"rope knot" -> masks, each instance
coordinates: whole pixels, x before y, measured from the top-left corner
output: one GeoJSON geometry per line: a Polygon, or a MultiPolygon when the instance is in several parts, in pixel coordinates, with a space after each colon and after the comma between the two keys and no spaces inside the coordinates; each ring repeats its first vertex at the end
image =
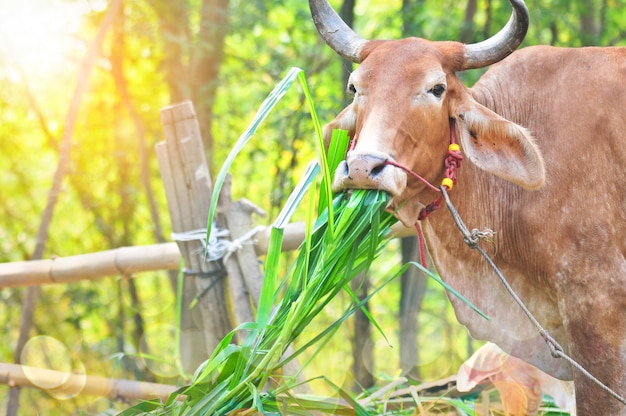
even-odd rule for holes
{"type": "Polygon", "coordinates": [[[466,235],[464,238],[464,242],[467,244],[470,249],[475,249],[478,245],[479,239],[470,235],[466,235]]]}
{"type": "Polygon", "coordinates": [[[451,179],[456,185],[456,170],[461,167],[461,164],[463,160],[463,156],[461,153],[459,145],[455,143],[451,143],[448,150],[447,154],[444,160],[445,168],[445,176],[451,179]]]}
{"type": "Polygon", "coordinates": [[[547,330],[541,329],[539,333],[549,347],[552,357],[559,358],[563,357],[564,351],[559,343],[551,337],[547,330]]]}
{"type": "Polygon", "coordinates": [[[464,241],[471,249],[475,249],[480,241],[481,240],[486,240],[490,242],[495,245],[495,237],[496,233],[491,229],[479,230],[475,228],[468,232],[463,232],[464,241]]]}

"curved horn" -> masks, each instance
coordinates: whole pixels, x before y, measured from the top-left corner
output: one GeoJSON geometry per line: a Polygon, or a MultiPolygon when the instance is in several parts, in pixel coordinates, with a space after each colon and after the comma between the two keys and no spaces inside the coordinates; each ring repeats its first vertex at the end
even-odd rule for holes
{"type": "Polygon", "coordinates": [[[309,4],[312,17],[318,31],[326,43],[336,52],[341,56],[348,60],[356,63],[360,63],[360,53],[363,46],[367,41],[354,32],[339,16],[329,4],[327,0],[322,1],[316,0],[309,0],[309,4]]]}
{"type": "Polygon", "coordinates": [[[523,0],[510,0],[513,10],[510,18],[506,26],[493,36],[479,43],[471,44],[466,46],[466,62],[463,69],[470,69],[481,68],[499,61],[503,59],[516,50],[523,40],[526,34],[529,24],[529,12],[523,0]]]}

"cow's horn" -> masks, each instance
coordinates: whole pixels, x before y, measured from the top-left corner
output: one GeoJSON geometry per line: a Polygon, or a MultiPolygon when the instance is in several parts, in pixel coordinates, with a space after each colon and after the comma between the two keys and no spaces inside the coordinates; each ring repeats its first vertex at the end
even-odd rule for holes
{"type": "Polygon", "coordinates": [[[309,4],[312,17],[318,31],[323,39],[333,50],[346,59],[356,63],[360,63],[360,53],[363,46],[367,41],[354,32],[339,16],[326,0],[322,1],[316,0],[309,0],[309,4]]]}
{"type": "Polygon", "coordinates": [[[523,0],[510,0],[513,10],[512,14],[506,26],[493,36],[479,43],[471,44],[466,46],[466,62],[463,69],[468,69],[481,68],[499,61],[503,59],[516,50],[523,40],[526,34],[529,24],[529,12],[523,0]]]}

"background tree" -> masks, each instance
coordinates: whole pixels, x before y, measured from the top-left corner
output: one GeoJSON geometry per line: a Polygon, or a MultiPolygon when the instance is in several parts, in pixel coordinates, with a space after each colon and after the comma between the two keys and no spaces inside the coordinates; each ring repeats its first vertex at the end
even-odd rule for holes
{"type": "MultiPolygon", "coordinates": [[[[195,24],[191,19],[198,16],[189,12],[197,6],[196,2],[184,0],[174,2],[163,0],[149,0],[163,28],[163,39],[164,49],[163,70],[172,102],[181,102],[185,100],[192,100],[196,109],[207,155],[212,155],[213,143],[212,121],[214,104],[219,83],[219,75],[224,53],[224,40],[228,30],[230,15],[230,0],[203,0],[199,6],[199,23],[195,24]]],[[[209,157],[209,165],[213,165],[209,157]]]]}

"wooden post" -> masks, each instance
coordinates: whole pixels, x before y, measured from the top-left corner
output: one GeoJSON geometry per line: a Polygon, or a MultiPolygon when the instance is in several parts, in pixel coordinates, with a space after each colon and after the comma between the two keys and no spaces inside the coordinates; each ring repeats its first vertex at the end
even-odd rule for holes
{"type": "MultiPolygon", "coordinates": [[[[242,242],[236,247],[236,251],[225,260],[225,264],[229,277],[228,285],[233,307],[233,315],[238,325],[245,322],[254,322],[253,305],[255,310],[259,300],[263,276],[259,268],[258,257],[253,245],[254,235],[242,242]]],[[[241,239],[253,229],[253,224],[251,216],[253,212],[262,215],[266,215],[261,209],[246,201],[239,201],[233,202],[231,196],[231,186],[232,178],[228,175],[222,187],[218,208],[222,222],[229,231],[231,242],[241,239]]],[[[247,335],[242,332],[242,336],[247,335]]]]}
{"type": "MultiPolygon", "coordinates": [[[[206,228],[212,190],[212,185],[195,111],[190,101],[164,108],[161,112],[161,118],[166,140],[157,144],[156,149],[161,175],[165,189],[171,219],[172,231],[176,233],[183,233],[206,228]]],[[[225,289],[225,270],[221,261],[206,262],[204,258],[204,249],[201,240],[176,241],[185,262],[185,269],[190,272],[185,275],[181,323],[181,356],[183,368],[191,373],[209,356],[223,337],[232,329],[225,289]],[[199,296],[198,303],[193,310],[189,311],[190,301],[199,296]]]]}

